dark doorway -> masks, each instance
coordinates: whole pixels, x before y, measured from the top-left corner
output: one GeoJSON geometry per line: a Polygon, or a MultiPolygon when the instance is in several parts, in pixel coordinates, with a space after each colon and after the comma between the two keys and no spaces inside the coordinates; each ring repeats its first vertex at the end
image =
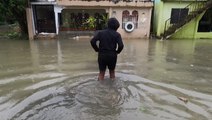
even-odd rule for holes
{"type": "Polygon", "coordinates": [[[212,32],[212,8],[211,8],[207,10],[199,22],[198,31],[199,32],[212,32]]]}
{"type": "Polygon", "coordinates": [[[56,33],[55,19],[54,10],[54,6],[52,5],[36,5],[34,6],[33,7],[34,13],[35,27],[37,31],[37,33],[45,32],[46,33],[56,33]]]}
{"type": "Polygon", "coordinates": [[[171,15],[171,19],[170,23],[172,24],[179,23],[185,20],[185,19],[188,14],[189,9],[187,8],[179,9],[181,8],[172,8],[171,15]]]}

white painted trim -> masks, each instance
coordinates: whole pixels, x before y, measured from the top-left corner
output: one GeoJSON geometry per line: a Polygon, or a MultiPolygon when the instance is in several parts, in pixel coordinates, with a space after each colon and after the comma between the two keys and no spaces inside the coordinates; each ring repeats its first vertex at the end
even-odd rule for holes
{"type": "Polygon", "coordinates": [[[56,33],[58,36],[59,32],[59,26],[60,28],[59,24],[58,13],[62,13],[61,12],[64,8],[65,7],[57,6],[55,5],[54,7],[55,19],[56,33]]]}
{"type": "Polygon", "coordinates": [[[32,6],[33,5],[56,5],[58,3],[56,2],[30,2],[32,6]]]}
{"type": "Polygon", "coordinates": [[[133,22],[130,21],[126,23],[124,27],[125,29],[125,31],[129,32],[129,33],[133,31],[135,27],[133,22]],[[130,29],[129,30],[127,26],[129,25],[132,25],[132,28],[130,29]]]}

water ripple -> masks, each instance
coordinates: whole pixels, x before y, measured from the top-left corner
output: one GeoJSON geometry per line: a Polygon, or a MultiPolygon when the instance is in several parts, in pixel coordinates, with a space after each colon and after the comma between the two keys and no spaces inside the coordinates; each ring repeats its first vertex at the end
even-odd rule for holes
{"type": "MultiPolygon", "coordinates": [[[[24,87],[23,91],[33,91],[27,94],[21,99],[4,101],[8,98],[4,97],[0,97],[0,106],[1,110],[0,114],[3,120],[11,119],[12,120],[32,120],[36,119],[45,120],[51,119],[58,120],[71,120],[69,119],[78,120],[100,120],[98,119],[107,120],[115,120],[119,119],[122,120],[129,119],[138,120],[142,119],[161,120],[205,120],[212,119],[212,108],[211,110],[212,102],[212,96],[207,94],[192,91],[180,88],[173,85],[153,81],[134,75],[119,73],[117,75],[117,79],[113,81],[107,78],[103,81],[97,81],[96,74],[98,73],[87,73],[70,77],[67,75],[61,74],[57,74],[46,76],[44,81],[39,81],[34,84],[29,84],[24,87]],[[185,97],[189,100],[187,104],[177,98],[181,96],[185,97]]],[[[14,90],[11,95],[16,93],[14,90]]]]}

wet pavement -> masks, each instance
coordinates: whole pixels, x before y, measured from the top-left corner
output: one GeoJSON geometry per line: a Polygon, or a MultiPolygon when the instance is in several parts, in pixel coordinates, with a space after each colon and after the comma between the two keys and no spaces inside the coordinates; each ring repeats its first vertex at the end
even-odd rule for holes
{"type": "Polygon", "coordinates": [[[97,80],[98,71],[97,60],[97,55],[91,47],[88,39],[76,39],[65,38],[58,40],[39,40],[30,42],[25,40],[0,40],[0,114],[1,120],[142,120],[212,120],[212,40],[167,40],[163,41],[157,40],[124,40],[125,47],[122,53],[118,57],[116,72],[116,81],[111,81],[108,76],[108,71],[107,71],[105,80],[101,82],[97,80]],[[186,103],[181,98],[186,99],[186,103]]]}

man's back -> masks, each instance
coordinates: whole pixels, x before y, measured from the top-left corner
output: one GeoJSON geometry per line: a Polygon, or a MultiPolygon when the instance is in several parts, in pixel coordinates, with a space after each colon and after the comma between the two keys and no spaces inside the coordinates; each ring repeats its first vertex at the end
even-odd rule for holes
{"type": "Polygon", "coordinates": [[[119,27],[120,25],[117,19],[115,18],[110,18],[108,21],[108,29],[103,30],[98,32],[91,40],[90,42],[95,51],[98,52],[98,56],[99,72],[100,70],[98,80],[104,80],[105,70],[106,72],[106,67],[108,67],[111,79],[115,79],[115,70],[117,59],[117,54],[119,54],[122,50],[124,46],[122,40],[121,35],[117,32],[116,31],[119,27]],[[97,41],[99,41],[99,46],[97,46],[97,41]],[[117,48],[118,45],[118,50],[117,48]]]}
{"type": "Polygon", "coordinates": [[[98,52],[101,53],[117,53],[117,45],[120,46],[118,47],[123,49],[123,45],[120,34],[114,30],[109,28],[98,32],[96,36],[91,40],[92,43],[92,40],[94,44],[95,44],[94,42],[99,41],[99,48],[98,52]]]}

